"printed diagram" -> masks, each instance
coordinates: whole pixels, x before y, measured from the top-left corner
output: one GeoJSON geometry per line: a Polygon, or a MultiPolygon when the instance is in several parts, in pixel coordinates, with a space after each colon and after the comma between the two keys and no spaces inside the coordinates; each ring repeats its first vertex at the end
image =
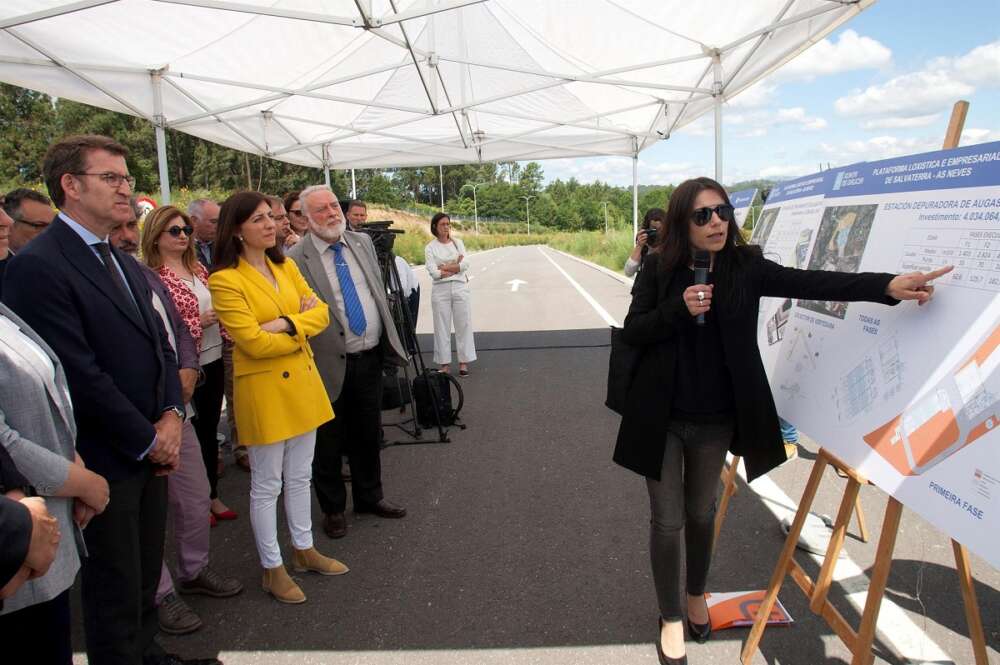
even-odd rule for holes
{"type": "Polygon", "coordinates": [[[760,216],[753,231],[750,242],[759,245],[762,249],[766,247],[767,241],[773,228],[781,207],[775,207],[763,211],[760,216]]]}
{"type": "Polygon", "coordinates": [[[791,299],[785,299],[777,309],[774,314],[767,319],[766,324],[767,336],[769,347],[779,343],[784,338],[784,329],[789,319],[793,303],[791,299]]]}
{"type": "Polygon", "coordinates": [[[821,340],[814,337],[814,332],[804,330],[798,326],[794,326],[791,336],[782,349],[786,362],[790,362],[796,373],[800,374],[804,371],[814,372],[817,367],[817,359],[820,354],[814,348],[819,346],[821,340]]]}
{"type": "Polygon", "coordinates": [[[926,395],[888,423],[864,436],[865,442],[904,476],[919,475],[989,432],[1000,423],[998,419],[998,398],[995,383],[1000,379],[996,372],[1000,359],[1000,325],[987,336],[970,357],[926,395]]]}
{"type": "Polygon", "coordinates": [[[832,393],[833,401],[837,408],[838,420],[843,423],[852,421],[858,416],[871,410],[881,394],[884,401],[894,396],[902,387],[903,362],[900,357],[897,338],[894,336],[882,342],[873,350],[865,354],[861,361],[843,375],[835,386],[832,393]]]}
{"type": "MultiPolygon", "coordinates": [[[[857,271],[864,253],[878,205],[836,206],[826,208],[817,233],[815,245],[807,267],[812,270],[828,270],[853,273],[857,271]]],[[[828,301],[803,301],[798,302],[800,306],[815,312],[844,319],[847,311],[848,303],[828,301]]]]}

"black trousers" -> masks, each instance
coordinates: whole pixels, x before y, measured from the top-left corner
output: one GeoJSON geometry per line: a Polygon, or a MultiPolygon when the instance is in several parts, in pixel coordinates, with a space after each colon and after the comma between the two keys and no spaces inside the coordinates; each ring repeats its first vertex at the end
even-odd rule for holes
{"type": "Polygon", "coordinates": [[[48,601],[37,604],[0,617],[0,651],[5,662],[14,663],[34,663],[50,665],[72,665],[71,620],[69,590],[48,601]]]}
{"type": "Polygon", "coordinates": [[[141,471],[128,478],[110,482],[110,502],[104,513],[95,517],[83,532],[89,555],[82,564],[82,600],[88,662],[103,665],[138,665],[144,656],[163,652],[154,639],[158,631],[157,611],[154,602],[163,558],[167,503],[166,478],[154,476],[152,465],[146,464],[141,471]]]}
{"type": "Polygon", "coordinates": [[[684,549],[686,553],[686,593],[699,596],[704,593],[712,555],[717,496],[721,471],[734,429],[732,424],[701,424],[673,421],[669,427],[660,481],[646,478],[651,510],[650,551],[653,577],[662,618],[667,621],[680,620],[683,616],[681,589],[682,530],[684,549]]]}
{"type": "Polygon", "coordinates": [[[210,498],[217,498],[219,444],[217,434],[224,392],[224,364],[222,358],[202,366],[205,381],[195,389],[192,399],[196,413],[192,423],[201,447],[202,454],[210,485],[210,498]]]}
{"type": "Polygon", "coordinates": [[[335,418],[318,427],[313,466],[313,481],[322,511],[326,514],[345,512],[347,495],[345,482],[342,477],[342,457],[347,455],[351,470],[352,497],[354,505],[371,505],[383,499],[381,476],[380,451],[382,372],[382,356],[376,349],[356,356],[348,355],[344,382],[340,395],[333,404],[335,418]]]}

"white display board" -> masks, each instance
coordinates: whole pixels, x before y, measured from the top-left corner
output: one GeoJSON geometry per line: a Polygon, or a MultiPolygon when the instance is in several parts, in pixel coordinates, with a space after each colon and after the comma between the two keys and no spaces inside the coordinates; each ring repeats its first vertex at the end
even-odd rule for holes
{"type": "Polygon", "coordinates": [[[758,226],[766,255],[787,265],[854,272],[875,271],[901,273],[955,264],[955,271],[937,281],[935,299],[923,308],[910,301],[891,307],[865,303],[763,301],[759,335],[779,413],[887,492],[995,566],[1000,567],[1000,433],[994,431],[1000,423],[1000,159],[1000,142],[850,166],[797,180],[771,195],[758,226]]]}
{"type": "Polygon", "coordinates": [[[737,224],[742,229],[750,209],[757,196],[758,189],[750,188],[729,194],[730,202],[733,206],[737,224]]]}

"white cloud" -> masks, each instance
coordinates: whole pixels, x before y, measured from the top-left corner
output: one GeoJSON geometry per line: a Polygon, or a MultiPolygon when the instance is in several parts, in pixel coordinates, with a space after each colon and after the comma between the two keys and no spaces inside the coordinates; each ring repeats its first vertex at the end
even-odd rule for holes
{"type": "Polygon", "coordinates": [[[878,118],[862,122],[861,127],[866,130],[887,129],[922,127],[932,124],[941,118],[941,113],[932,114],[909,117],[905,117],[891,116],[883,118],[878,118]]]}
{"type": "Polygon", "coordinates": [[[755,110],[733,115],[725,114],[723,120],[725,128],[734,125],[739,129],[734,134],[740,138],[755,138],[766,136],[770,128],[781,126],[796,126],[805,131],[816,131],[827,127],[827,121],[820,117],[810,116],[803,107],[792,107],[773,110],[755,110]]]}
{"type": "MultiPolygon", "coordinates": [[[[632,186],[632,160],[624,157],[595,157],[591,158],[547,160],[544,164],[545,181],[550,182],[557,179],[567,180],[573,178],[585,183],[600,181],[616,186],[632,186]]],[[[639,181],[644,185],[657,185],[676,184],[686,179],[710,172],[709,167],[691,162],[653,162],[640,157],[639,164],[639,181]]]]}
{"type": "Polygon", "coordinates": [[[772,166],[763,168],[758,171],[756,177],[766,179],[783,179],[797,177],[816,172],[819,169],[817,164],[806,165],[804,164],[792,164],[788,165],[772,166]]]}
{"type": "Polygon", "coordinates": [[[983,143],[987,142],[1000,141],[1000,130],[993,130],[977,128],[967,128],[962,132],[960,144],[965,145],[983,143]]]}
{"type": "Polygon", "coordinates": [[[937,58],[928,62],[923,69],[895,77],[881,84],[870,86],[864,90],[855,90],[834,102],[837,112],[845,116],[894,116],[898,118],[924,117],[945,110],[958,98],[969,96],[975,92],[977,86],[1000,86],[1000,40],[976,47],[966,54],[955,58],[937,58]]]}
{"type": "Polygon", "coordinates": [[[728,108],[757,108],[772,105],[774,93],[777,87],[776,84],[767,79],[763,79],[750,86],[730,99],[726,99],[728,108]]]}
{"type": "Polygon", "coordinates": [[[892,60],[892,51],[877,40],[862,36],[853,30],[845,30],[834,43],[828,39],[822,40],[777,71],[774,76],[780,80],[805,80],[810,81],[818,77],[856,70],[882,68],[889,66],[892,60]]]}
{"type": "Polygon", "coordinates": [[[823,161],[831,161],[835,164],[844,165],[861,161],[875,161],[888,158],[937,150],[941,148],[941,139],[930,137],[915,137],[901,138],[889,135],[884,135],[862,140],[852,140],[837,144],[823,142],[819,144],[820,153],[824,155],[823,161]]]}

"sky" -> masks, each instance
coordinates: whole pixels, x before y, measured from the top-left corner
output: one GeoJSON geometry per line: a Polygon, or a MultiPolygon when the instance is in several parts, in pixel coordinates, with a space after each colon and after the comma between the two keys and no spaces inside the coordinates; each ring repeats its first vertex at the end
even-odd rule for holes
{"type": "MultiPolygon", "coordinates": [[[[971,102],[961,142],[962,146],[1000,140],[1000,0],[880,0],[794,60],[728,102],[723,109],[723,184],[758,178],[783,179],[809,174],[824,168],[940,149],[954,103],[961,99],[971,102]]],[[[645,185],[676,184],[689,177],[714,174],[714,123],[710,113],[639,154],[639,183],[645,185]]],[[[632,159],[619,157],[547,160],[542,163],[547,181],[574,177],[583,182],[603,181],[615,185],[632,185],[632,159]]]]}

